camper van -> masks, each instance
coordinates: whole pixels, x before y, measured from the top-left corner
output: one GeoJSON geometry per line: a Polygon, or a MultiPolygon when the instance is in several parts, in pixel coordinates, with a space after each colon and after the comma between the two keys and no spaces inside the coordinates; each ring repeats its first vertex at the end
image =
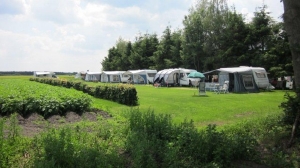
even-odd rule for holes
{"type": "Polygon", "coordinates": [[[189,73],[197,70],[189,69],[180,68],[176,68],[174,69],[165,69],[158,72],[157,73],[154,78],[154,83],[159,83],[163,85],[170,86],[190,86],[198,84],[200,80],[199,78],[188,78],[189,73]]]}

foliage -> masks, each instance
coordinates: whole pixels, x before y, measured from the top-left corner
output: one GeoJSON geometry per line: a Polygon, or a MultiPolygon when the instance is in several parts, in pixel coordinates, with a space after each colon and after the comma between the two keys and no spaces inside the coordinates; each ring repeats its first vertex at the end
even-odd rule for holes
{"type": "Polygon", "coordinates": [[[62,88],[49,86],[36,83],[32,83],[27,81],[11,80],[0,80],[0,95],[1,99],[0,104],[0,115],[8,115],[16,112],[24,116],[36,112],[40,114],[45,117],[48,117],[55,114],[64,115],[68,111],[75,111],[73,112],[81,113],[89,109],[91,105],[91,98],[87,95],[78,92],[73,89],[70,90],[62,88]]]}
{"type": "Polygon", "coordinates": [[[72,81],[63,79],[63,80],[58,79],[46,78],[30,78],[30,81],[36,81],[42,83],[44,83],[56,86],[62,86],[68,88],[73,88],[77,90],[81,91],[95,97],[113,101],[122,104],[133,106],[138,105],[138,100],[136,88],[131,85],[127,85],[123,84],[117,86],[115,85],[106,85],[90,86],[85,83],[80,82],[76,81],[72,81]]]}
{"type": "MultiPolygon", "coordinates": [[[[41,147],[39,156],[37,155],[34,163],[34,167],[84,167],[88,168],[97,167],[119,167],[123,165],[123,160],[120,156],[118,152],[118,145],[109,142],[114,139],[110,136],[106,137],[98,136],[102,134],[95,134],[87,133],[84,127],[77,125],[75,130],[69,127],[63,128],[61,130],[51,129],[47,132],[43,134],[39,140],[41,147]]],[[[99,126],[97,131],[104,131],[99,126]]]]}
{"type": "Polygon", "coordinates": [[[20,162],[24,161],[19,159],[23,157],[23,156],[27,154],[26,148],[27,148],[28,143],[29,143],[27,139],[21,136],[20,133],[21,130],[15,113],[8,120],[8,125],[5,124],[5,119],[1,118],[0,119],[0,167],[21,167],[22,164],[20,162]]]}
{"type": "Polygon", "coordinates": [[[242,134],[227,134],[224,132],[217,131],[215,125],[209,125],[206,130],[198,131],[194,126],[192,121],[190,122],[185,121],[179,125],[173,125],[170,116],[166,115],[156,115],[151,111],[142,114],[137,111],[133,111],[130,115],[129,120],[129,134],[126,141],[126,151],[130,154],[133,167],[204,167],[213,164],[218,165],[221,167],[228,167],[233,160],[242,159],[251,159],[255,154],[254,148],[257,142],[248,134],[242,131],[242,134]]]}
{"type": "MultiPolygon", "coordinates": [[[[283,120],[284,123],[291,126],[294,124],[297,113],[300,107],[300,100],[299,96],[295,95],[291,95],[287,93],[285,95],[285,101],[281,103],[280,107],[282,108],[284,113],[283,120]]],[[[300,122],[299,124],[298,122],[298,128],[296,128],[296,129],[299,135],[300,122]]]]}

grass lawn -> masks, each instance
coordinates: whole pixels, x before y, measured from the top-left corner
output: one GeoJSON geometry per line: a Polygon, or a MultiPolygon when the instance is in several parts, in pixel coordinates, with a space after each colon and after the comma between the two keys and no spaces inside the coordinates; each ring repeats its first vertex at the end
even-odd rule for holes
{"type": "Polygon", "coordinates": [[[275,115],[279,114],[283,111],[279,107],[280,103],[284,100],[284,95],[287,91],[279,91],[279,90],[268,92],[237,94],[232,93],[226,94],[216,94],[212,92],[207,92],[207,96],[198,96],[198,90],[194,88],[183,87],[157,88],[145,85],[136,86],[140,103],[139,108],[141,111],[145,111],[151,108],[156,112],[154,113],[170,114],[176,123],[181,123],[184,119],[193,120],[196,126],[205,126],[211,123],[221,125],[229,124],[241,121],[247,119],[259,118],[274,114],[275,115]]]}
{"type": "MultiPolygon", "coordinates": [[[[195,126],[200,127],[210,124],[216,124],[220,126],[231,124],[245,120],[255,119],[265,117],[269,115],[277,115],[283,112],[279,107],[280,103],[284,101],[284,94],[287,92],[294,93],[290,91],[277,90],[268,92],[237,94],[232,93],[226,94],[216,94],[212,92],[206,92],[208,96],[198,96],[198,91],[196,88],[184,87],[164,87],[156,88],[151,85],[135,85],[138,94],[139,102],[139,106],[131,107],[105,100],[93,98],[93,106],[109,112],[117,119],[132,108],[139,108],[140,112],[145,112],[149,110],[154,110],[155,113],[160,114],[169,114],[175,123],[180,123],[186,119],[194,121],[195,126]]],[[[7,78],[11,79],[18,78],[17,76],[9,77],[0,77],[0,80],[7,78]]],[[[101,83],[88,82],[89,85],[96,85],[101,83]]],[[[29,79],[29,77],[21,77],[25,80],[29,79]]],[[[59,77],[63,79],[65,77],[59,77]]]]}

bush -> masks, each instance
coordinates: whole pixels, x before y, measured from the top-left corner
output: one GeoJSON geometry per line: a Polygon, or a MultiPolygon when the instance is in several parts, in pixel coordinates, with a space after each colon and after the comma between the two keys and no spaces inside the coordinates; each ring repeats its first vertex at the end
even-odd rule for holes
{"type": "Polygon", "coordinates": [[[100,98],[113,101],[118,103],[127,105],[134,106],[138,105],[138,100],[136,88],[130,85],[126,85],[122,84],[117,86],[115,85],[110,85],[89,86],[88,85],[81,82],[73,82],[66,80],[55,79],[49,78],[31,78],[28,80],[33,81],[35,81],[56,86],[62,86],[67,88],[71,88],[72,87],[77,90],[81,91],[97,98],[100,98]]]}
{"type": "Polygon", "coordinates": [[[217,131],[216,126],[214,125],[210,125],[204,130],[198,131],[194,126],[192,121],[188,122],[186,121],[179,125],[173,125],[169,115],[160,115],[156,116],[153,112],[149,111],[147,113],[143,114],[135,110],[130,114],[129,121],[129,134],[126,141],[126,150],[130,155],[133,167],[204,167],[213,165],[217,167],[230,167],[233,160],[247,160],[252,159],[255,155],[255,147],[257,143],[255,139],[245,132],[240,131],[240,134],[232,134],[222,131],[217,131]]]}
{"type": "MultiPolygon", "coordinates": [[[[297,95],[291,95],[288,93],[286,93],[285,96],[286,101],[281,103],[280,107],[283,109],[284,115],[283,120],[285,124],[289,125],[293,125],[295,121],[296,116],[299,108],[300,108],[300,97],[297,97],[297,95]]],[[[298,125],[297,132],[299,132],[300,122],[298,125]]]]}
{"type": "Polygon", "coordinates": [[[119,155],[117,148],[114,148],[114,146],[109,146],[108,142],[101,139],[101,137],[97,137],[82,130],[77,126],[76,130],[68,127],[64,128],[60,130],[52,129],[42,135],[41,140],[42,145],[43,149],[40,154],[35,159],[34,167],[78,167],[82,168],[113,167],[123,167],[123,159],[119,155]]]}

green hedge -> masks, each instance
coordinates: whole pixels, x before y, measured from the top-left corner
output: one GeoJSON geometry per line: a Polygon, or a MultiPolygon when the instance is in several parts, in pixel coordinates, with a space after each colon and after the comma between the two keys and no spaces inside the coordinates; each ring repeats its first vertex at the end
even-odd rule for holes
{"type": "Polygon", "coordinates": [[[107,85],[89,86],[86,84],[82,82],[75,81],[71,81],[53,78],[32,78],[28,79],[31,81],[35,81],[56,86],[62,86],[68,88],[73,88],[77,90],[81,91],[95,97],[112,101],[127,105],[134,106],[138,105],[138,100],[136,88],[134,86],[125,84],[115,85],[107,85]]]}

